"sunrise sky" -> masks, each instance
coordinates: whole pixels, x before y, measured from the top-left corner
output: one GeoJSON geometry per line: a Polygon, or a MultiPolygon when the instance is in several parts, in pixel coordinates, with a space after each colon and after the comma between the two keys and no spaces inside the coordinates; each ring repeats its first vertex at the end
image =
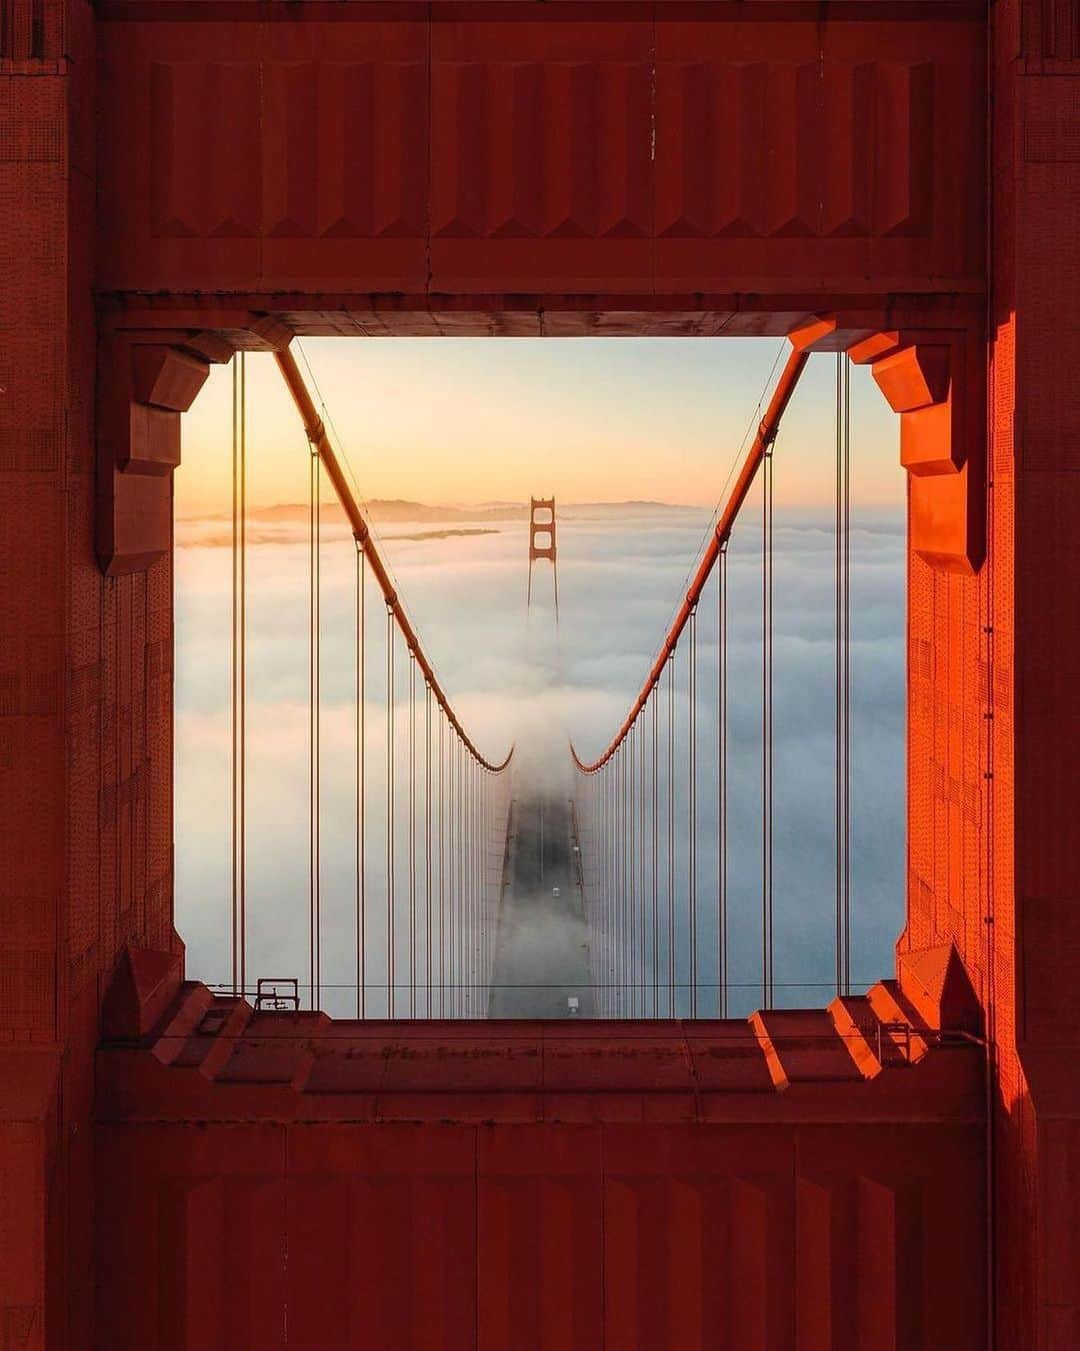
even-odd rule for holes
{"type": "MultiPolygon", "coordinates": [[[[502,518],[476,534],[384,525],[380,545],[423,642],[472,735],[494,757],[533,737],[556,758],[544,773],[568,772],[567,734],[588,754],[598,753],[621,720],[679,600],[774,363],[787,346],[772,340],[334,340],[297,343],[313,370],[362,497],[463,505],[555,494],[561,505],[559,627],[553,625],[550,576],[541,572],[533,610],[526,610],[527,522],[502,518]],[[635,498],[684,505],[685,510],[566,508],[635,498]]],[[[832,972],[834,623],[834,358],[813,357],[790,406],[777,447],[775,752],[778,979],[805,983],[783,991],[789,1002],[815,1004],[832,972]]],[[[230,370],[218,366],[185,422],[183,460],[176,482],[177,907],[192,973],[221,980],[231,857],[229,820],[231,558],[229,522],[191,519],[230,513],[230,370]]],[[[904,475],[898,464],[898,425],[864,368],[853,370],[853,698],[854,886],[860,899],[854,948],[860,981],[887,969],[904,905],[904,475]]],[[[307,919],[307,848],[309,551],[304,513],[248,535],[249,838],[253,969],[263,974],[302,968],[307,919]]],[[[322,860],[331,1011],[348,1012],[354,883],[355,551],[339,528],[325,531],[320,555],[322,860]]],[[[732,974],[754,1006],[760,902],[760,492],[756,488],[733,538],[730,562],[730,855],[732,974]]],[[[254,508],[306,501],[310,460],[300,423],[271,356],[249,357],[249,504],[254,508]]],[[[380,802],[386,704],[380,606],[368,606],[367,789],[380,802]]],[[[382,968],[380,865],[384,820],[380,806],[367,825],[373,913],[366,936],[373,979],[382,968]]],[[[703,690],[715,679],[715,603],[703,606],[697,653],[703,690]]],[[[697,724],[702,748],[716,745],[715,695],[705,694],[697,724]]],[[[708,755],[702,761],[698,804],[703,824],[715,820],[708,755]]],[[[399,665],[393,703],[401,727],[410,705],[399,665]]],[[[711,886],[707,850],[698,877],[705,895],[711,886]]],[[[684,662],[677,694],[687,729],[684,662]]]]}
{"type": "MultiPolygon", "coordinates": [[[[336,339],[304,339],[298,346],[309,361],[364,498],[399,497],[430,503],[470,503],[554,494],[564,502],[646,500],[714,506],[783,342],[771,339],[336,339]]],[[[300,424],[271,356],[248,357],[250,504],[255,507],[305,499],[307,491],[306,446],[300,424]]],[[[778,448],[776,491],[780,505],[823,505],[831,501],[834,446],[834,358],[813,358],[788,412],[778,448]]],[[[185,421],[183,463],[177,487],[180,516],[223,510],[229,500],[230,371],[217,366],[185,421]]],[[[893,506],[903,501],[903,479],[897,460],[898,426],[865,368],[852,368],[852,395],[856,501],[893,506]]]]}

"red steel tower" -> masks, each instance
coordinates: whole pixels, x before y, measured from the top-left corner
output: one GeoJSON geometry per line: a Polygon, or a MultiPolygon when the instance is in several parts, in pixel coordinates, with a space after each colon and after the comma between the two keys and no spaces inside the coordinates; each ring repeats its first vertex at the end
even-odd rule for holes
{"type": "Polygon", "coordinates": [[[726,1346],[938,1350],[1069,1351],[1080,1345],[1080,853],[1075,846],[1080,724],[1080,394],[1074,344],[1080,301],[1080,10],[1076,0],[849,0],[844,4],[483,3],[238,5],[225,0],[3,0],[0,35],[0,1347],[21,1351],[146,1351],[213,1346],[587,1348],[726,1346]],[[792,1021],[769,1011],[741,1028],[572,1029],[454,1026],[437,1042],[384,1026],[343,1028],[316,1011],[265,1015],[184,979],[184,944],[173,923],[173,474],[183,418],[214,362],[286,348],[296,335],[446,335],[787,337],[870,363],[900,423],[908,490],[908,882],[895,968],[864,997],[792,1021]],[[896,1053],[888,1026],[920,1048],[917,1064],[896,1053]]]}
{"type": "Polygon", "coordinates": [[[533,565],[536,560],[550,560],[553,569],[554,597],[556,616],[558,615],[558,583],[555,498],[534,498],[530,499],[529,571],[527,604],[531,607],[533,565]]]}

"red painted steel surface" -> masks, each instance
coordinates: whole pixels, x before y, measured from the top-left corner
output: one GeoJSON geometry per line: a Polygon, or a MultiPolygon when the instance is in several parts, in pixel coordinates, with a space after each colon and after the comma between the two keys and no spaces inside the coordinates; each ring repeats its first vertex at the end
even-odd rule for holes
{"type": "Polygon", "coordinates": [[[112,1258],[101,1279],[99,1335],[111,1349],[229,1345],[338,1347],[625,1348],[758,1347],[983,1348],[984,1057],[970,1041],[937,1042],[893,985],[872,990],[855,1029],[840,1010],[772,1014],[767,1022],[402,1024],[337,1022],[308,1014],[259,1014],[196,986],[174,985],[175,997],[149,1034],[107,1044],[98,1055],[98,1244],[112,1258]],[[892,1019],[898,1000],[917,1035],[908,1044],[886,1033],[880,1061],[873,1003],[892,1019]],[[205,1014],[245,1010],[231,1033],[205,1014]]]}
{"type": "Polygon", "coordinates": [[[611,4],[541,7],[527,3],[273,7],[227,23],[210,7],[167,3],[104,5],[99,28],[102,78],[98,285],[105,291],[134,292],[262,294],[261,309],[297,309],[301,331],[336,331],[351,307],[344,295],[368,309],[367,293],[389,293],[395,307],[426,311],[434,297],[528,295],[698,295],[711,292],[884,298],[895,294],[980,294],[983,287],[983,36],[977,10],[960,5],[859,7],[822,24],[815,6],[792,5],[780,22],[777,6],[611,4]],[[270,297],[287,291],[310,298],[294,306],[270,297]]]}
{"type": "MultiPolygon", "coordinates": [[[[897,964],[906,995],[933,1004],[935,950],[956,945],[994,1043],[990,1305],[998,1351],[1071,1351],[1080,1341],[1078,1281],[1080,876],[1075,845],[1080,669],[1077,635],[1080,389],[1074,373],[1080,225],[1080,24],[1075,0],[1002,0],[990,11],[960,3],[716,4],[261,5],[7,0],[0,25],[0,1063],[0,1345],[34,1350],[116,1345],[117,1320],[160,1319],[142,1346],[183,1344],[179,1329],[210,1327],[210,1345],[279,1336],[274,1292],[291,1282],[314,1339],[327,1312],[314,1278],[334,1269],[319,1224],[342,1227],[340,1189],[325,1187],[344,1157],[387,1221],[393,1245],[363,1257],[359,1278],[381,1320],[404,1316],[381,1300],[390,1273],[421,1272],[415,1308],[469,1295],[469,1273],[523,1269],[498,1181],[473,1192],[474,1237],[451,1230],[459,1154],[469,1186],[533,1161],[549,1169],[564,1216],[586,1157],[519,1143],[504,1125],[480,1169],[482,1125],[364,1127],[394,1133],[353,1164],[356,1126],[192,1124],[102,1124],[98,1186],[92,1181],[94,1058],[105,994],[126,943],[183,959],[172,925],[172,582],[167,474],[156,476],[153,524],[121,488],[130,572],[103,578],[95,553],[108,402],[115,372],[97,332],[211,361],[300,332],[785,333],[814,314],[835,313],[850,333],[962,334],[969,394],[987,373],[985,483],[956,474],[945,506],[911,475],[911,527],[969,555],[972,501],[986,499],[985,561],[967,576],[910,555],[909,573],[909,908],[897,964]],[[174,1264],[116,1287],[117,1276],[161,1241],[147,1214],[169,1218],[170,1254],[202,1280],[188,1305],[174,1264]],[[411,1264],[406,1190],[444,1265],[411,1264]],[[297,1236],[288,1273],[279,1268],[285,1214],[297,1236]],[[289,1210],[289,1168],[312,1177],[289,1210]],[[94,1330],[94,1284],[114,1293],[94,1330]],[[148,1191],[124,1191],[133,1168],[148,1191]],[[213,1321],[220,1290],[231,1312],[213,1321]]],[[[762,1179],[798,1161],[798,1187],[734,1186],[758,1255],[735,1262],[734,1296],[751,1301],[794,1260],[798,1345],[894,1345],[936,1345],[900,1300],[885,1268],[857,1278],[842,1236],[885,1236],[905,1262],[917,1251],[904,1189],[852,1182],[886,1167],[956,1202],[918,1234],[981,1319],[975,1260],[949,1244],[977,1146],[955,1151],[946,1129],[853,1126],[849,1090],[833,1081],[815,1086],[819,1125],[719,1127],[762,1179]],[[843,1204],[811,1180],[813,1161],[843,1171],[843,1204]],[[788,1224],[768,1231],[768,1194],[788,1224]],[[842,1258],[817,1241],[826,1226],[842,1258]]],[[[714,1165],[697,1125],[625,1129],[605,1161],[645,1181],[604,1198],[604,1315],[626,1345],[647,1346],[685,1315],[673,1345],[693,1343],[697,1303],[666,1304],[674,1268],[633,1234],[634,1217],[662,1204],[674,1235],[727,1213],[695,1184],[672,1183],[671,1149],[711,1179],[714,1165]],[[633,1272],[649,1276],[657,1301],[635,1304],[633,1272]]],[[[537,1287],[519,1283],[512,1315],[493,1302],[484,1337],[536,1337],[537,1287]]],[[[596,1284],[567,1300],[563,1248],[550,1242],[556,1314],[595,1326],[596,1284]]],[[[670,1239],[691,1292],[700,1244],[670,1239]]],[[[175,447],[146,432],[144,465],[167,462],[175,447]]],[[[399,1324],[377,1322],[383,1345],[401,1345],[399,1324]]],[[[202,1076],[208,1101],[233,1091],[202,1076]]]]}

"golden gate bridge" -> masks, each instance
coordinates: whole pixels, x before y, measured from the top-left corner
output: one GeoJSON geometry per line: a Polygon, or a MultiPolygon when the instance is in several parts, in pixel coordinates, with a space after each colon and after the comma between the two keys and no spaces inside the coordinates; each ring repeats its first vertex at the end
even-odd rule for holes
{"type": "MultiPolygon", "coordinates": [[[[467,730],[439,677],[393,577],[303,351],[307,377],[288,348],[274,354],[307,438],[310,459],[308,537],[308,852],[307,979],[290,976],[291,1002],[320,1010],[324,991],[323,850],[321,836],[321,594],[323,483],[327,481],[350,529],[354,551],[354,883],[351,934],[356,1018],[463,1018],[534,1014],[539,996],[548,1015],[568,1009],[607,1018],[728,1017],[732,979],[728,935],[728,552],[753,487],[760,486],[760,876],[757,1004],[766,1011],[776,1006],[773,793],[774,450],[782,420],[811,354],[798,332],[776,358],[689,582],[623,722],[591,759],[567,741],[565,785],[553,791],[511,745],[484,752],[467,730]],[[549,917],[582,922],[586,967],[562,979],[528,969],[509,936],[530,895],[541,890],[560,901],[549,917]],[[386,700],[381,791],[373,790],[367,728],[368,672],[383,670],[386,700]],[[715,616],[716,674],[706,691],[698,673],[698,616],[703,605],[715,616]],[[701,700],[710,699],[717,735],[705,746],[697,729],[701,700]],[[706,775],[715,794],[715,814],[702,821],[697,790],[706,775]],[[366,841],[380,817],[384,840],[381,862],[372,868],[366,841]],[[406,673],[407,709],[401,728],[395,709],[398,663],[406,673]],[[386,612],[382,629],[368,623],[369,594],[386,612]],[[712,885],[704,895],[698,862],[707,854],[712,885]],[[702,943],[714,948],[703,964],[702,943]]],[[[230,980],[215,993],[269,1007],[281,995],[282,979],[251,981],[247,895],[247,397],[245,356],[234,358],[232,386],[232,752],[230,980]]],[[[850,730],[850,404],[848,356],[835,355],[835,652],[835,858],[834,995],[851,997],[850,730]]],[[[530,502],[527,606],[533,607],[533,562],[556,562],[554,497],[530,502]]]]}
{"type": "MultiPolygon", "coordinates": [[[[0,1344],[30,1351],[236,1346],[512,1351],[688,1348],[1071,1351],[1080,1339],[1076,1221],[1080,1208],[1080,871],[1076,854],[1078,481],[1074,332],[1079,301],[1078,0],[965,3],[247,5],[159,0],[6,0],[0,7],[0,559],[0,829],[0,1344]],[[726,620],[749,521],[742,514],[654,687],[604,766],[570,779],[563,801],[580,846],[593,982],[607,1016],[635,1008],[686,1013],[696,964],[698,1018],[460,1019],[488,1007],[495,882],[470,881],[487,844],[498,883],[520,761],[454,727],[392,607],[367,657],[415,686],[414,719],[384,752],[396,792],[390,827],[427,844],[427,712],[432,714],[432,852],[391,851],[385,876],[357,832],[356,995],[365,1017],[326,1016],[328,952],[318,696],[310,702],[307,934],[292,995],[252,968],[251,780],[240,752],[233,777],[230,973],[222,992],[188,979],[174,913],[173,488],[183,421],[213,366],[310,336],[809,336],[816,348],[867,361],[898,419],[907,491],[907,905],[890,978],[852,995],[847,592],[835,587],[833,996],[827,1008],[782,1010],[775,864],[770,722],[757,729],[761,787],[751,834],[734,841],[724,739],[689,735],[724,690],[704,676],[703,636],[726,620]],[[700,1017],[736,999],[729,938],[741,906],[722,861],[752,835],[764,879],[754,899],[756,1010],[749,1019],[700,1017]],[[723,809],[714,823],[670,810],[714,779],[723,809]],[[392,924],[397,966],[377,972],[371,930],[392,924]],[[426,987],[442,991],[444,1019],[424,1019],[426,987]]],[[[236,557],[235,747],[251,734],[243,598],[251,577],[236,557]]],[[[357,548],[358,602],[386,606],[370,551],[357,548]]],[[[837,455],[837,576],[847,568],[846,467],[837,455]]],[[[574,730],[580,761],[594,767],[612,742],[609,727],[574,730]]],[[[769,690],[783,653],[766,638],[761,655],[762,707],[782,716],[769,690]]],[[[318,508],[311,519],[311,613],[321,604],[318,508]]],[[[758,581],[765,633],[776,594],[766,548],[758,581]]],[[[316,697],[323,674],[318,621],[306,656],[316,697]]],[[[360,808],[386,826],[378,794],[360,808]]]]}

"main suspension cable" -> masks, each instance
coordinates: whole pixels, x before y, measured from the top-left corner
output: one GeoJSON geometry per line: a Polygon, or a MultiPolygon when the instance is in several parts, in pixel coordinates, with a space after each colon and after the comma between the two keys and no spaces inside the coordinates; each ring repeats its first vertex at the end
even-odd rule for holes
{"type": "Polygon", "coordinates": [[[642,686],[623,723],[600,756],[592,762],[583,761],[571,744],[572,757],[579,771],[590,773],[599,769],[626,737],[650,694],[660,681],[665,666],[683,631],[719,556],[721,548],[728,540],[742,506],[777,435],[781,420],[808,359],[808,351],[795,349],[790,354],[774,389],[765,413],[735,482],[720,512],[699,564],[642,686]]]}
{"type": "Polygon", "coordinates": [[[365,552],[373,574],[408,651],[413,654],[424,676],[431,684],[434,696],[455,731],[474,755],[492,771],[498,772],[507,767],[513,754],[512,747],[501,762],[492,762],[483,757],[466,732],[445,694],[392,582],[388,569],[377,547],[357,496],[347,478],[347,463],[344,468],[328,436],[323,418],[319,416],[303,378],[290,351],[275,351],[275,359],[297,407],[313,452],[323,465],[357,543],[365,552]]]}

